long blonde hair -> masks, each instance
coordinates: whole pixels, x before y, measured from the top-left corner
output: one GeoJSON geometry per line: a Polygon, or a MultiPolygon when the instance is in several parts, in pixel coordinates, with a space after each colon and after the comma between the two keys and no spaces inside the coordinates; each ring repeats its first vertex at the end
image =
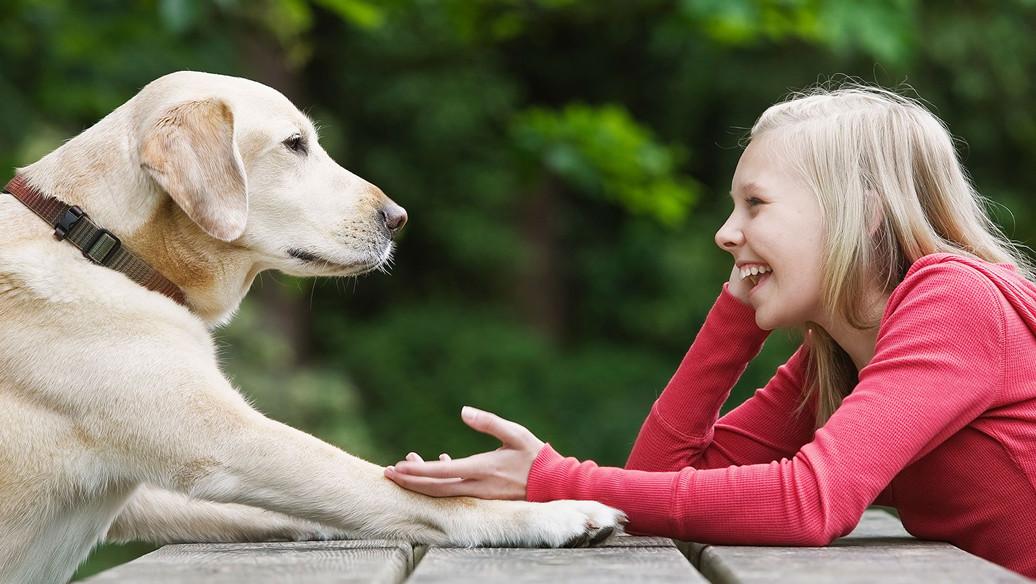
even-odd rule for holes
{"type": "MultiPolygon", "coordinates": [[[[947,126],[917,101],[882,88],[847,82],[835,88],[819,87],[797,94],[767,109],[753,125],[750,140],[769,133],[820,202],[825,228],[826,246],[821,296],[825,310],[859,329],[875,328],[881,319],[867,298],[876,277],[886,295],[901,282],[910,266],[920,257],[941,251],[993,262],[1014,264],[1023,276],[1032,280],[1033,268],[1027,257],[996,226],[985,211],[986,200],[975,190],[959,160],[947,126]]],[[[823,426],[858,380],[853,361],[821,327],[808,323],[805,340],[809,356],[803,405],[815,404],[817,427],[823,426]]]]}

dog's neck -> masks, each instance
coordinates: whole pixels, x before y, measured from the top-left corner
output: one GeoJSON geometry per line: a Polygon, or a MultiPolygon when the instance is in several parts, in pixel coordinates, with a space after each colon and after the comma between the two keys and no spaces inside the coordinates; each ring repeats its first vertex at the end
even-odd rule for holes
{"type": "Polygon", "coordinates": [[[205,234],[167,196],[162,196],[160,203],[150,218],[124,242],[153,267],[175,283],[184,291],[187,306],[211,328],[226,323],[237,309],[261,268],[255,263],[252,253],[241,247],[214,239],[205,234]]]}
{"type": "Polygon", "coordinates": [[[226,322],[234,313],[261,267],[256,264],[252,254],[243,248],[216,240],[204,234],[140,168],[136,145],[129,140],[113,144],[109,136],[129,136],[133,133],[119,126],[118,116],[110,115],[35,163],[18,171],[43,193],[84,209],[97,224],[115,233],[130,250],[179,287],[184,293],[187,307],[211,328],[226,322]]]}

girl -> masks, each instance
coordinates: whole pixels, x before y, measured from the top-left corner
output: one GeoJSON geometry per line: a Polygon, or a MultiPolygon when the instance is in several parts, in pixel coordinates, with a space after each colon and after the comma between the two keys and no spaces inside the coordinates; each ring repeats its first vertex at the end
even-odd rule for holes
{"type": "Polygon", "coordinates": [[[624,470],[563,457],[519,425],[468,407],[461,412],[467,425],[500,438],[503,448],[462,459],[425,462],[413,453],[385,473],[400,486],[431,495],[531,500],[593,499],[626,511],[633,531],[717,544],[823,546],[852,530],[870,503],[896,507],[905,527],[918,538],[943,540],[1031,577],[1036,577],[1036,292],[1031,265],[994,226],[958,161],[948,129],[919,103],[881,89],[849,85],[833,91],[817,90],[771,107],[756,122],[732,180],[733,212],[714,237],[718,246],[733,256],[735,268],[685,358],[644,422],[624,470]],[[717,421],[721,404],[770,331],[779,327],[804,327],[804,344],[753,397],[717,421]]]}

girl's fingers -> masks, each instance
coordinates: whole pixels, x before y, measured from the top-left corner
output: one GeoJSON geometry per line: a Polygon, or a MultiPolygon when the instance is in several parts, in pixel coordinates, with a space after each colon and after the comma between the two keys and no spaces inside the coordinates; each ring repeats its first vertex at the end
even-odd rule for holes
{"type": "Polygon", "coordinates": [[[398,472],[392,467],[388,467],[385,471],[385,476],[403,488],[430,496],[437,497],[470,496],[475,495],[476,490],[471,483],[460,478],[450,478],[446,479],[417,476],[398,472]]]}
{"type": "Polygon", "coordinates": [[[405,460],[415,462],[423,462],[423,460],[418,454],[414,452],[409,452],[406,457],[405,460]]]}
{"type": "Polygon", "coordinates": [[[482,478],[496,466],[492,457],[497,454],[495,452],[483,453],[459,459],[442,461],[403,461],[395,464],[395,470],[400,473],[431,478],[460,478],[473,479],[482,478]]]}
{"type": "Polygon", "coordinates": [[[473,429],[493,436],[500,440],[504,445],[515,446],[521,446],[530,433],[522,426],[516,423],[502,418],[495,414],[464,405],[461,413],[463,421],[473,429]]]}
{"type": "Polygon", "coordinates": [[[446,462],[451,461],[451,457],[447,454],[443,453],[439,455],[439,460],[442,461],[446,462]]]}

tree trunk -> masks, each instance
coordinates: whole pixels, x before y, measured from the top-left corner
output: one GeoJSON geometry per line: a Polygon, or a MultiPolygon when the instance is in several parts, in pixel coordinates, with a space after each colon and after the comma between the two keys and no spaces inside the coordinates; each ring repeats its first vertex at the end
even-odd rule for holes
{"type": "Polygon", "coordinates": [[[526,322],[553,340],[560,341],[564,335],[565,315],[565,290],[558,237],[558,216],[560,209],[560,190],[557,182],[547,177],[525,198],[520,215],[520,229],[529,250],[529,259],[523,268],[518,286],[518,305],[526,322]]]}

